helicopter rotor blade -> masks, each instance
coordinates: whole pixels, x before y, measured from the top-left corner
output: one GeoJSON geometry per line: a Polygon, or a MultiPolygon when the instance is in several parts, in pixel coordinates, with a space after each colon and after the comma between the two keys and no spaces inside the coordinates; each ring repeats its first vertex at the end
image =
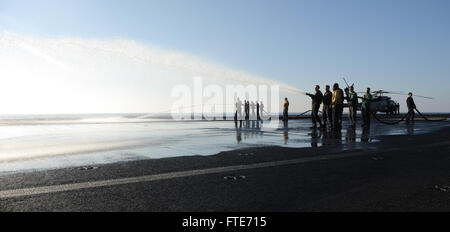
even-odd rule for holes
{"type": "Polygon", "coordinates": [[[391,91],[390,94],[406,94],[402,92],[401,92],[391,91]]]}
{"type": "MultiPolygon", "coordinates": [[[[400,91],[390,91],[380,90],[376,90],[378,91],[373,91],[370,93],[375,94],[389,94],[400,95],[407,96],[408,94],[404,92],[400,91]]],[[[429,99],[433,100],[436,98],[430,97],[419,95],[414,95],[416,94],[412,95],[415,97],[429,99]]],[[[367,92],[356,92],[359,94],[364,94],[367,92]]],[[[344,79],[345,81],[345,78],[344,79]]]]}
{"type": "Polygon", "coordinates": [[[406,95],[408,94],[402,93],[389,92],[389,94],[400,95],[406,95]]]}
{"type": "MultiPolygon", "coordinates": [[[[395,92],[382,92],[385,93],[397,95],[407,96],[408,94],[400,92],[401,93],[395,92]]],[[[434,100],[434,98],[432,97],[423,96],[419,95],[413,95],[413,97],[423,98],[428,99],[434,100]]]]}
{"type": "Polygon", "coordinates": [[[431,99],[434,100],[434,98],[433,97],[429,97],[418,95],[412,95],[415,97],[423,98],[427,99],[431,99]]]}
{"type": "Polygon", "coordinates": [[[374,91],[371,93],[378,94],[406,94],[403,92],[395,91],[391,91],[377,90],[379,91],[374,91]]]}

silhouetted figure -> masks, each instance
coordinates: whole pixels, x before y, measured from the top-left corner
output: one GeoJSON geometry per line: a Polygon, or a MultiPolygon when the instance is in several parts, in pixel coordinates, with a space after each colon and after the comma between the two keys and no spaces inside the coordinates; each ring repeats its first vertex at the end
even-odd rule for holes
{"type": "Polygon", "coordinates": [[[236,110],[235,121],[240,120],[242,120],[243,116],[242,115],[242,102],[238,97],[236,104],[236,110]]]}
{"type": "Polygon", "coordinates": [[[356,92],[354,92],[354,87],[352,86],[348,88],[350,89],[346,89],[347,96],[346,98],[348,103],[349,109],[349,115],[348,113],[349,120],[351,124],[351,127],[356,128],[357,120],[357,113],[358,101],[358,97],[356,92]]]}
{"type": "Polygon", "coordinates": [[[333,91],[334,91],[332,98],[333,119],[333,129],[340,130],[342,127],[342,119],[343,109],[344,95],[343,90],[339,88],[339,84],[335,83],[333,87],[333,91]]]}
{"type": "Polygon", "coordinates": [[[333,120],[332,111],[332,105],[331,107],[332,101],[332,93],[330,90],[330,86],[328,85],[326,85],[325,92],[323,98],[323,107],[322,112],[323,110],[322,117],[322,118],[324,126],[326,126],[328,125],[331,129],[332,125],[332,118],[333,120]]]}
{"type": "Polygon", "coordinates": [[[264,119],[264,109],[265,107],[263,102],[261,100],[260,105],[260,115],[261,119],[264,119]]]}
{"type": "Polygon", "coordinates": [[[256,120],[256,105],[254,101],[253,100],[250,104],[251,114],[251,120],[256,120]]]}
{"type": "Polygon", "coordinates": [[[363,98],[362,101],[361,113],[362,119],[363,122],[362,127],[370,127],[371,119],[371,103],[372,99],[371,90],[370,88],[367,88],[363,98]]]}
{"type": "Polygon", "coordinates": [[[414,95],[410,92],[408,95],[407,101],[408,113],[406,120],[406,123],[410,123],[410,121],[414,122],[415,116],[415,112],[416,106],[413,98],[411,97],[414,95]]]}
{"type": "Polygon", "coordinates": [[[242,113],[242,119],[245,120],[246,116],[246,100],[244,100],[242,104],[242,108],[243,112],[242,113]]]}
{"type": "Polygon", "coordinates": [[[285,98],[285,100],[283,106],[283,120],[284,122],[288,122],[289,112],[289,103],[288,98],[285,98]]]}
{"type": "Polygon", "coordinates": [[[246,120],[248,121],[250,117],[250,105],[249,101],[246,100],[245,103],[245,120],[246,120]]]}
{"type": "Polygon", "coordinates": [[[322,128],[324,127],[318,114],[319,114],[320,107],[322,103],[323,99],[323,95],[321,91],[320,92],[320,87],[321,86],[317,85],[315,87],[315,95],[307,93],[307,95],[311,97],[312,101],[312,120],[313,126],[310,128],[313,129],[317,128],[317,121],[319,124],[321,129],[322,128]]]}
{"type": "Polygon", "coordinates": [[[242,115],[240,120],[245,120],[246,110],[246,102],[245,99],[242,103],[242,115]]]}
{"type": "Polygon", "coordinates": [[[400,104],[398,103],[396,103],[396,115],[399,115],[400,113],[400,104]]]}
{"type": "Polygon", "coordinates": [[[259,102],[256,102],[256,106],[257,120],[260,121],[261,119],[260,110],[260,106],[259,102]]]}

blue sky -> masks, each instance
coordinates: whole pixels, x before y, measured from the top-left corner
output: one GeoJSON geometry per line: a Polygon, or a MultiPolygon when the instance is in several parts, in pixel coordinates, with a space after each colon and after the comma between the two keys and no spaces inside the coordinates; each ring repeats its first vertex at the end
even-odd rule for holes
{"type": "Polygon", "coordinates": [[[166,0],[162,1],[140,0],[127,1],[111,0],[20,0],[9,1],[0,0],[0,29],[23,34],[53,37],[70,36],[85,38],[121,38],[130,39],[158,46],[165,49],[185,52],[232,68],[267,77],[308,90],[315,84],[330,84],[340,81],[343,76],[358,86],[400,91],[414,91],[419,94],[437,97],[434,101],[422,101],[428,111],[450,111],[450,102],[446,97],[450,81],[450,0],[405,0],[387,1],[383,0],[363,1],[359,0],[327,1],[318,0],[314,1],[234,0],[166,0]]]}

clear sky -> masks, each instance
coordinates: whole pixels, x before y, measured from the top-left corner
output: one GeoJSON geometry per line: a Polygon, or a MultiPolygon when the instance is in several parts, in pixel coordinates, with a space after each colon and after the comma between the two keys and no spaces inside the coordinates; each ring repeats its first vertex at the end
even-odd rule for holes
{"type": "MultiPolygon", "coordinates": [[[[425,111],[450,112],[450,103],[447,92],[450,85],[450,0],[331,0],[327,1],[273,0],[122,0],[0,0],[0,30],[21,35],[51,38],[73,37],[83,39],[126,39],[153,46],[169,51],[175,51],[201,58],[206,61],[292,85],[300,89],[312,91],[314,84],[330,84],[341,81],[344,76],[362,90],[366,87],[397,91],[413,91],[421,95],[436,97],[434,101],[416,99],[425,111]]],[[[404,105],[404,97],[397,97],[400,102],[404,105]]],[[[300,100],[308,101],[307,97],[300,100]]]]}

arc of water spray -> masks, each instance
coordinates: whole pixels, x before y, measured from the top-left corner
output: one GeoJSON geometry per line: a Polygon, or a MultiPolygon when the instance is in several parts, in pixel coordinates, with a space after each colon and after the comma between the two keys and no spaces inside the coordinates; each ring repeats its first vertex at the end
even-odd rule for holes
{"type": "MultiPolygon", "coordinates": [[[[121,40],[109,41],[112,42],[119,42],[119,46],[102,41],[90,40],[80,40],[68,38],[52,39],[52,44],[51,49],[57,51],[64,46],[75,47],[91,51],[103,53],[112,54],[146,64],[152,64],[168,68],[169,69],[186,70],[198,74],[202,74],[208,77],[219,78],[222,80],[234,81],[238,83],[242,83],[278,85],[282,91],[297,94],[305,95],[307,93],[289,85],[257,76],[234,70],[230,70],[226,68],[210,63],[205,62],[200,59],[183,55],[182,53],[160,53],[159,50],[133,41],[121,40]],[[141,50],[145,53],[140,54],[141,50]],[[107,47],[112,45],[115,47],[107,47]]],[[[58,66],[67,69],[71,69],[68,65],[52,57],[47,50],[39,46],[39,42],[44,39],[35,38],[31,40],[12,33],[3,32],[0,39],[6,43],[10,43],[14,44],[30,53],[58,66]]],[[[165,52],[162,49],[160,52],[165,52]]]]}
{"type": "MultiPolygon", "coordinates": [[[[183,70],[187,70],[198,73],[199,71],[195,69],[193,66],[185,65],[181,62],[170,62],[165,59],[161,59],[156,59],[151,57],[139,56],[123,50],[117,49],[107,49],[103,47],[97,46],[87,45],[80,42],[74,41],[67,41],[67,40],[63,42],[69,45],[80,47],[84,49],[88,49],[95,50],[106,53],[110,53],[118,55],[124,57],[129,58],[142,63],[149,63],[153,64],[162,65],[169,68],[174,68],[183,70]]],[[[265,83],[264,82],[280,86],[280,89],[288,92],[297,94],[306,95],[306,92],[285,84],[271,80],[268,80],[261,78],[246,77],[244,82],[255,84],[265,83]]],[[[236,71],[232,72],[226,71],[227,72],[223,75],[226,79],[239,82],[243,81],[243,75],[236,71]]],[[[183,109],[199,107],[201,105],[195,105],[184,107],[183,109]]],[[[158,114],[171,112],[172,109],[158,112],[158,114]]],[[[209,72],[202,70],[200,72],[204,73],[204,74],[209,72]]],[[[175,58],[178,55],[174,55],[175,58]]],[[[202,107],[206,107],[203,104],[202,107]]],[[[147,115],[142,117],[149,116],[147,115]]]]}
{"type": "MultiPolygon", "coordinates": [[[[280,82],[249,74],[240,71],[230,70],[215,64],[206,62],[194,57],[187,56],[181,53],[174,53],[150,55],[140,55],[133,51],[141,51],[149,50],[157,53],[159,50],[155,48],[137,43],[137,42],[126,40],[116,40],[111,42],[118,42],[135,49],[132,51],[121,48],[111,48],[105,47],[109,44],[103,42],[102,47],[102,41],[98,42],[95,40],[79,40],[68,38],[54,39],[55,46],[59,46],[66,45],[87,50],[113,54],[146,64],[153,64],[162,66],[170,69],[185,70],[211,78],[216,78],[222,80],[234,81],[240,83],[259,84],[263,83],[271,85],[278,85],[282,91],[298,94],[306,94],[305,92],[294,87],[280,82]],[[188,58],[192,59],[186,60],[188,58]]],[[[29,52],[61,67],[68,69],[68,65],[51,57],[51,56],[41,49],[37,49],[34,43],[27,42],[24,38],[9,32],[2,32],[2,38],[18,45],[29,52]]],[[[39,38],[32,41],[39,41],[39,38]]]]}
{"type": "MultiPolygon", "coordinates": [[[[84,49],[96,50],[102,52],[115,54],[124,57],[129,58],[142,63],[148,63],[160,65],[164,66],[168,68],[174,68],[184,70],[188,70],[192,72],[205,74],[208,75],[208,72],[203,70],[199,70],[192,66],[196,65],[203,66],[198,64],[200,62],[191,62],[191,65],[186,65],[176,60],[174,62],[169,59],[159,59],[146,56],[141,56],[119,49],[108,49],[103,47],[91,45],[87,45],[77,41],[63,40],[68,45],[80,47],[84,49]]],[[[228,80],[240,82],[244,82],[253,84],[268,83],[272,85],[276,85],[280,86],[280,89],[287,92],[299,94],[306,95],[306,92],[289,85],[260,77],[247,76],[244,74],[237,71],[224,71],[224,68],[219,67],[212,65],[217,69],[223,73],[223,77],[228,80]]],[[[184,56],[177,54],[172,54],[173,58],[184,58],[184,56]]],[[[201,67],[198,69],[205,68],[206,67],[201,67]]]]}
{"type": "Polygon", "coordinates": [[[3,33],[5,34],[9,37],[10,37],[7,41],[13,44],[15,44],[20,48],[29,53],[44,60],[61,68],[71,71],[72,69],[70,66],[52,57],[51,55],[47,54],[40,49],[37,48],[32,46],[29,42],[24,41],[23,39],[21,40],[17,38],[13,38],[11,34],[9,33],[3,33]]]}

